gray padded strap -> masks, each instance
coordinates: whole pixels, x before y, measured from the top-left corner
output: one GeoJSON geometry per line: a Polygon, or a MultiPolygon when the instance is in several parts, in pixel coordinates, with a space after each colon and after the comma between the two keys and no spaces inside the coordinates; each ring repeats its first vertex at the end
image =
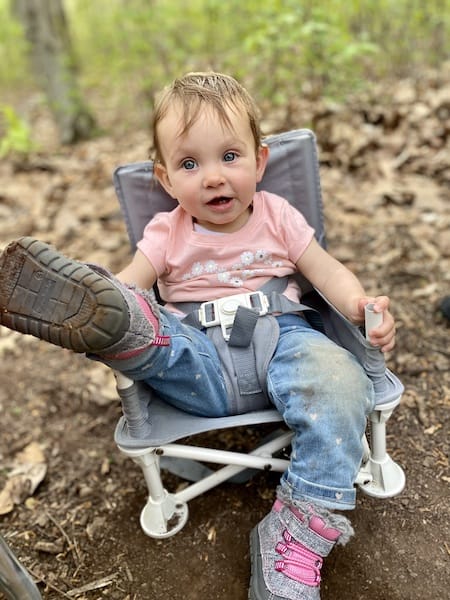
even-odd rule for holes
{"type": "MultiPolygon", "coordinates": [[[[189,303],[177,303],[175,308],[180,308],[180,305],[190,305],[190,311],[183,319],[183,323],[194,327],[200,330],[203,326],[199,319],[199,307],[201,303],[198,302],[194,303],[189,303]]],[[[184,312],[184,308],[180,309],[184,312]]]]}
{"type": "Polygon", "coordinates": [[[220,361],[230,404],[229,409],[231,414],[239,414],[244,412],[266,408],[270,405],[266,391],[266,381],[267,367],[272,357],[278,340],[279,330],[277,321],[270,314],[256,320],[254,337],[248,347],[236,346],[231,346],[224,338],[220,327],[211,327],[206,329],[206,333],[216,348],[220,361]]]}
{"type": "Polygon", "coordinates": [[[243,396],[262,393],[262,386],[258,376],[258,365],[254,346],[249,344],[249,347],[237,346],[230,346],[228,343],[228,346],[239,388],[240,396],[245,395],[243,396]]]}
{"type": "MultiPolygon", "coordinates": [[[[231,347],[248,347],[252,339],[257,320],[260,318],[256,311],[240,306],[237,310],[235,318],[228,343],[231,347]]],[[[269,313],[274,315],[309,311],[317,312],[315,309],[301,303],[292,301],[283,295],[273,290],[268,298],[269,300],[269,313]]]]}
{"type": "Polygon", "coordinates": [[[282,277],[273,277],[267,281],[267,282],[257,290],[263,292],[268,297],[272,292],[276,292],[280,294],[284,292],[288,285],[289,281],[289,276],[282,277]]]}
{"type": "Polygon", "coordinates": [[[271,313],[276,313],[283,314],[295,312],[301,312],[315,310],[309,306],[298,302],[293,301],[288,298],[282,294],[276,292],[272,292],[268,297],[269,300],[270,310],[271,313]]]}
{"type": "Polygon", "coordinates": [[[235,347],[248,347],[251,342],[259,315],[256,311],[240,305],[237,310],[231,331],[230,337],[228,341],[228,345],[235,347]]]}

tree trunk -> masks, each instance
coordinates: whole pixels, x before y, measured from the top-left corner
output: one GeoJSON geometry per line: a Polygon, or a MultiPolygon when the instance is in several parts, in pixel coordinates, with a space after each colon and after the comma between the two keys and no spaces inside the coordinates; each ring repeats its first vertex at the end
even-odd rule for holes
{"type": "Polygon", "coordinates": [[[78,88],[76,74],[76,64],[63,7],[62,0],[13,0],[13,10],[21,22],[27,39],[30,45],[30,60],[35,77],[45,92],[60,132],[60,139],[63,144],[68,144],[92,137],[96,129],[95,120],[84,103],[78,88]]]}

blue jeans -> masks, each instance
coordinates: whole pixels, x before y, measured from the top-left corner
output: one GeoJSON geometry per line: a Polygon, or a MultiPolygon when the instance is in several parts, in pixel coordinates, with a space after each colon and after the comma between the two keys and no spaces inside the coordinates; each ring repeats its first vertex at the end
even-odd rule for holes
{"type": "MultiPolygon", "coordinates": [[[[362,439],[365,429],[367,416],[373,408],[375,402],[372,384],[353,355],[337,345],[320,332],[314,329],[299,315],[290,314],[277,317],[280,329],[278,344],[268,369],[267,382],[270,399],[294,434],[289,467],[282,476],[281,484],[293,499],[310,501],[329,508],[350,509],[355,507],[355,495],[354,482],[359,469],[363,451],[362,439]]],[[[178,318],[161,309],[161,334],[170,337],[170,346],[153,346],[130,360],[103,361],[132,379],[144,381],[169,403],[191,414],[216,417],[227,415],[229,405],[225,383],[216,349],[205,333],[182,323],[178,318]]]]}

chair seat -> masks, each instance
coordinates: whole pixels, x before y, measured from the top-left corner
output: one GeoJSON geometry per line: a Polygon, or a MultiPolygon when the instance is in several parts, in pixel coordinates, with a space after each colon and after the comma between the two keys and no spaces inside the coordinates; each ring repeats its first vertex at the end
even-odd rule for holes
{"type": "Polygon", "coordinates": [[[201,417],[189,414],[172,406],[158,398],[153,397],[149,405],[149,411],[152,428],[152,432],[150,436],[143,438],[134,438],[129,435],[127,423],[124,417],[120,418],[116,427],[114,437],[116,444],[126,449],[137,449],[158,446],[173,442],[188,436],[214,430],[279,422],[283,419],[276,410],[271,408],[238,415],[223,417],[201,417]]]}

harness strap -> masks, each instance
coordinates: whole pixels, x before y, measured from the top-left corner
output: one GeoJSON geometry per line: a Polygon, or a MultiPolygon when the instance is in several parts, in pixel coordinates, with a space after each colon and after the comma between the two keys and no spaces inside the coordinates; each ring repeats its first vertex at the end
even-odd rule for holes
{"type": "MultiPolygon", "coordinates": [[[[258,290],[264,293],[267,297],[269,301],[269,314],[285,314],[289,313],[310,311],[317,312],[316,309],[301,303],[293,301],[282,294],[288,285],[289,276],[280,278],[274,277],[268,281],[258,290]]],[[[234,347],[247,347],[250,345],[259,315],[252,310],[242,306],[239,306],[236,313],[228,345],[234,347]]],[[[182,321],[201,330],[202,326],[199,317],[198,308],[202,302],[184,302],[175,304],[176,308],[188,314],[182,321]]]]}
{"type": "MultiPolygon", "coordinates": [[[[267,395],[266,380],[267,368],[277,345],[279,333],[278,323],[273,315],[297,312],[317,311],[313,308],[287,298],[283,293],[288,284],[289,277],[275,278],[271,279],[258,290],[265,295],[269,303],[269,309],[267,314],[260,316],[257,311],[242,305],[238,306],[227,343],[219,325],[206,328],[206,333],[214,344],[219,354],[231,404],[231,414],[241,413],[271,405],[267,395]]],[[[202,302],[176,303],[176,308],[188,314],[182,322],[200,329],[204,327],[200,321],[199,308],[202,302]]]]}
{"type": "Polygon", "coordinates": [[[239,306],[236,313],[228,344],[233,347],[247,348],[250,345],[259,316],[255,311],[243,306],[239,306]]]}
{"type": "MultiPolygon", "coordinates": [[[[285,276],[286,277],[274,277],[270,279],[262,286],[257,290],[263,292],[267,297],[273,292],[283,293],[288,285],[289,277],[285,276]]],[[[189,323],[186,319],[191,317],[191,313],[198,311],[199,306],[204,302],[202,301],[198,301],[194,302],[184,302],[172,303],[176,308],[188,316],[182,320],[186,323],[195,325],[197,321],[199,329],[201,327],[199,319],[194,316],[193,319],[193,323],[189,323]]]]}

